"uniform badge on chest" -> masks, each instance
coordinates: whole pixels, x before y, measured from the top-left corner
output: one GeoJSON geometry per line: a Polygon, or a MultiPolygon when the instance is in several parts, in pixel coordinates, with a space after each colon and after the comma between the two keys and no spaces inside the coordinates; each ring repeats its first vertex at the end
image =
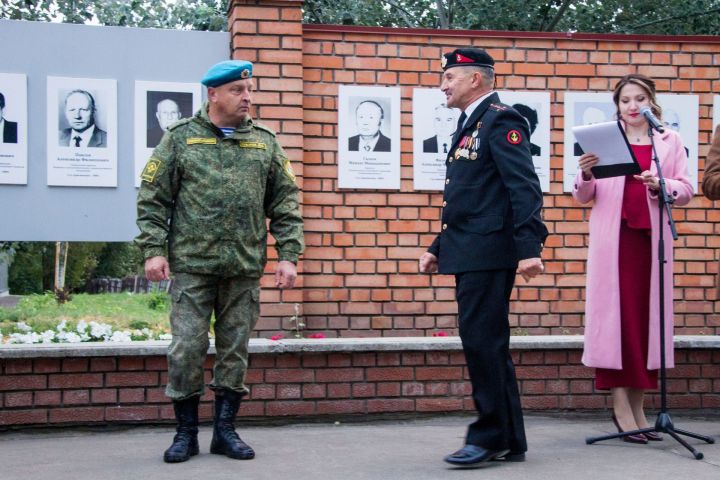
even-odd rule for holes
{"type": "Polygon", "coordinates": [[[463,136],[453,154],[456,161],[462,158],[469,160],[476,160],[478,157],[478,153],[481,143],[479,136],[482,125],[482,121],[478,121],[476,128],[470,135],[463,136]]]}

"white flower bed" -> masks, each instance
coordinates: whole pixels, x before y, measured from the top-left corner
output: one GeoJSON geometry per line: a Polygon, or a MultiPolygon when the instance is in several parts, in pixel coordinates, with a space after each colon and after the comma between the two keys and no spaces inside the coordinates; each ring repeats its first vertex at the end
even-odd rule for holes
{"type": "Polygon", "coordinates": [[[12,333],[5,338],[6,343],[17,344],[60,343],[97,342],[126,342],[136,340],[168,340],[172,338],[171,334],[165,333],[157,334],[146,327],[140,330],[116,330],[110,325],[92,321],[88,323],[81,319],[74,329],[68,329],[67,321],[63,319],[54,330],[46,330],[42,332],[35,332],[30,326],[23,322],[18,322],[16,327],[20,332],[12,333]]]}

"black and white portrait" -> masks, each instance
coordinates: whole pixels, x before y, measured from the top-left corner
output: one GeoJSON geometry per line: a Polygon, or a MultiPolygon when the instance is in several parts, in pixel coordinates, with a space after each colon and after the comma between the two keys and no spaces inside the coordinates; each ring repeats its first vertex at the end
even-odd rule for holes
{"type": "Polygon", "coordinates": [[[343,188],[400,189],[400,89],[396,87],[354,86],[340,85],[338,91],[338,187],[343,188]]]}
{"type": "Polygon", "coordinates": [[[350,97],[351,104],[355,103],[353,118],[356,134],[348,137],[348,151],[362,151],[391,152],[391,147],[390,131],[387,125],[391,119],[391,114],[387,100],[379,98],[372,98],[350,97]]]}
{"type": "Polygon", "coordinates": [[[146,119],[147,123],[146,147],[151,148],[156,147],[159,143],[169,126],[183,118],[190,118],[193,114],[193,93],[187,92],[147,91],[146,119]]]}
{"type": "Polygon", "coordinates": [[[98,120],[101,116],[98,112],[98,103],[96,99],[97,93],[81,88],[76,88],[68,91],[59,89],[59,119],[58,146],[77,148],[107,148],[107,131],[100,126],[98,120]]]}
{"type": "Polygon", "coordinates": [[[576,126],[587,125],[607,122],[615,120],[615,106],[613,102],[611,92],[565,92],[564,117],[564,146],[563,169],[563,190],[568,193],[572,190],[578,167],[578,157],[583,154],[582,148],[575,140],[572,128],[576,126]]]}
{"type": "Polygon", "coordinates": [[[445,94],[438,88],[414,88],[412,106],[413,150],[413,186],[415,190],[440,191],[444,188],[445,174],[446,169],[445,164],[448,154],[451,150],[460,112],[457,108],[447,107],[445,94]]]}
{"type": "Polygon", "coordinates": [[[4,93],[0,90],[0,142],[7,144],[16,144],[18,141],[18,123],[5,118],[6,97],[4,93]]]}
{"type": "Polygon", "coordinates": [[[698,136],[699,128],[699,96],[691,94],[658,94],[657,99],[662,111],[660,120],[666,128],[679,134],[682,139],[688,159],[688,171],[693,186],[697,191],[698,179],[698,172],[699,140],[698,136]]]}
{"type": "Polygon", "coordinates": [[[118,129],[117,124],[117,81],[112,79],[75,78],[71,77],[47,77],[47,156],[48,170],[47,177],[48,185],[57,186],[92,187],[117,187],[117,162],[118,129]]]}
{"type": "Polygon", "coordinates": [[[0,73],[0,184],[26,185],[28,177],[28,163],[27,118],[28,114],[27,89],[27,77],[23,74],[0,73]]]}
{"type": "Polygon", "coordinates": [[[189,118],[199,110],[202,102],[202,90],[200,83],[148,81],[136,80],[134,96],[134,157],[133,174],[135,187],[140,188],[140,175],[152,153],[154,148],[158,146],[168,128],[175,123],[184,119],[189,118]]]}
{"type": "Polygon", "coordinates": [[[430,119],[432,124],[434,135],[423,140],[423,146],[422,151],[428,153],[438,153],[447,154],[451,148],[453,136],[456,130],[459,116],[458,109],[448,107],[446,103],[442,102],[434,107],[430,119]]]}
{"type": "Polygon", "coordinates": [[[502,103],[509,105],[515,109],[525,120],[528,127],[531,153],[535,170],[540,182],[542,191],[550,192],[550,129],[551,125],[550,114],[550,93],[534,91],[508,91],[500,90],[498,94],[502,103]]]}

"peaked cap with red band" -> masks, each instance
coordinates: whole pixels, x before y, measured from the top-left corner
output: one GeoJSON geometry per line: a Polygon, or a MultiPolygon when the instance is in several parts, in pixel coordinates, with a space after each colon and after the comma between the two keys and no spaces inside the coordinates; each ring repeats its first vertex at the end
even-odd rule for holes
{"type": "Polygon", "coordinates": [[[449,53],[444,54],[442,58],[442,66],[443,70],[447,70],[448,68],[460,66],[479,66],[494,69],[494,59],[483,49],[472,47],[467,48],[459,48],[449,53]]]}

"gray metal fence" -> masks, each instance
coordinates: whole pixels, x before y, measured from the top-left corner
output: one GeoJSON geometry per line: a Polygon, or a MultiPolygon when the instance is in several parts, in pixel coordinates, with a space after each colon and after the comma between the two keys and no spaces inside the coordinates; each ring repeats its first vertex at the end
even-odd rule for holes
{"type": "Polygon", "coordinates": [[[172,287],[173,280],[163,280],[159,282],[151,282],[144,277],[140,276],[134,276],[123,278],[95,278],[90,281],[88,287],[87,292],[92,294],[105,293],[118,293],[122,292],[141,293],[164,292],[169,292],[172,287]]]}

